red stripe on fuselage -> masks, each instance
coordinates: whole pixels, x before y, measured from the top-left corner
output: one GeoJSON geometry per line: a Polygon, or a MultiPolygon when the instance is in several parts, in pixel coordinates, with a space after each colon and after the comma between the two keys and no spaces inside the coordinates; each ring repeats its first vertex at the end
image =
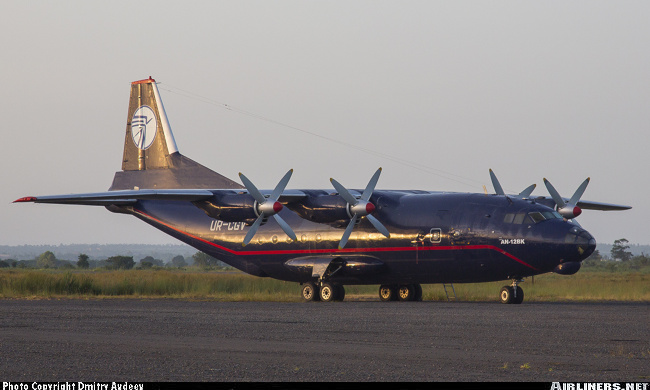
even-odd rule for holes
{"type": "Polygon", "coordinates": [[[371,248],[327,249],[289,250],[244,251],[235,251],[176,228],[145,213],[139,210],[133,209],[134,212],[154,221],[171,229],[182,234],[232,254],[241,256],[260,255],[302,254],[330,254],[351,253],[374,252],[414,251],[420,251],[427,250],[431,251],[444,250],[494,250],[514,260],[519,263],[536,271],[540,271],[538,269],[500,248],[490,245],[443,246],[421,247],[393,247],[371,248]]]}

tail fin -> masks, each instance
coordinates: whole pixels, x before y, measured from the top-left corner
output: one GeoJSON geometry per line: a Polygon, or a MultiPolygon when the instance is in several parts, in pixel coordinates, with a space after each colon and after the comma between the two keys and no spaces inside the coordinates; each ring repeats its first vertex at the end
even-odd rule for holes
{"type": "Polygon", "coordinates": [[[243,188],[241,185],[207,168],[180,154],[177,147],[154,79],[150,78],[144,80],[136,81],[131,84],[131,89],[123,154],[122,171],[116,173],[110,190],[134,189],[134,187],[155,189],[204,188],[214,189],[221,188],[243,188]]]}

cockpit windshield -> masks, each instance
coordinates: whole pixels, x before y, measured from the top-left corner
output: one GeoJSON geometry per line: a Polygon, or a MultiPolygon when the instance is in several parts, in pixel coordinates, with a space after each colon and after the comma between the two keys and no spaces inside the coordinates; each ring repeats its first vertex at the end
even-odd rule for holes
{"type": "Polygon", "coordinates": [[[561,219],[562,217],[560,214],[555,211],[543,211],[539,212],[533,212],[529,213],[529,215],[535,223],[538,223],[546,220],[553,219],[561,219]]]}

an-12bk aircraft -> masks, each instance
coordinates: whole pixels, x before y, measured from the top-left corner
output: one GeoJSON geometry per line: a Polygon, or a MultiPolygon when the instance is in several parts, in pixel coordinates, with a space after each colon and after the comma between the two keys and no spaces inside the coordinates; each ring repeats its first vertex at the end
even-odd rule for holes
{"type": "Polygon", "coordinates": [[[345,294],[344,285],[380,285],[379,296],[382,301],[399,300],[422,300],[422,283],[461,283],[512,280],[512,284],[501,289],[500,300],[504,303],[522,303],[524,294],[518,283],[525,277],[551,272],[568,275],[578,272],[582,261],[596,249],[596,240],[574,220],[583,209],[604,210],[625,210],[631,207],[580,200],[589,180],[585,180],[570,199],[564,198],[544,179],[551,197],[531,197],[534,184],[517,195],[506,195],[491,169],[490,174],[496,195],[407,190],[375,190],[382,168],[376,171],[364,189],[349,189],[331,178],[332,189],[285,190],[293,170],[288,171],[273,190],[260,190],[243,174],[239,174],[243,186],[201,165],[179,153],[155,81],[151,78],[132,82],[121,171],[116,173],[111,187],[105,192],[20,198],[14,202],[26,202],[104,206],[110,211],[134,216],[172,236],[246,273],[301,283],[303,299],[310,301],[341,301],[345,294]]]}

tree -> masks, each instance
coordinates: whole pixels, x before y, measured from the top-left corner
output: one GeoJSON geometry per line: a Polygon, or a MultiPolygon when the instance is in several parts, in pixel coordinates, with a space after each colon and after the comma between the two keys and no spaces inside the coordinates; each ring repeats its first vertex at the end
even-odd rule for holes
{"type": "Polygon", "coordinates": [[[10,264],[8,262],[1,260],[0,261],[0,268],[6,268],[10,267],[10,264]]]}
{"type": "Polygon", "coordinates": [[[151,269],[153,267],[153,263],[149,262],[151,261],[141,260],[140,264],[140,268],[143,269],[151,269]]]}
{"type": "Polygon", "coordinates": [[[172,265],[176,267],[182,267],[187,266],[187,263],[183,255],[178,255],[171,259],[171,261],[172,265]]]}
{"type": "Polygon", "coordinates": [[[85,254],[81,253],[78,257],[77,267],[83,269],[88,269],[89,267],[89,261],[88,263],[89,256],[85,254]]]}
{"type": "Polygon", "coordinates": [[[156,259],[151,256],[146,256],[146,257],[140,260],[140,265],[141,263],[142,268],[150,268],[155,265],[156,266],[160,266],[161,268],[164,264],[162,260],[156,259]],[[150,263],[150,265],[145,267],[144,263],[150,263]]]}
{"type": "Polygon", "coordinates": [[[615,240],[613,246],[611,250],[611,255],[613,260],[619,260],[625,262],[631,259],[633,254],[627,250],[629,249],[628,240],[624,238],[620,238],[622,239],[615,240]]]}
{"type": "Polygon", "coordinates": [[[106,261],[109,265],[108,267],[112,269],[132,269],[135,264],[132,256],[111,256],[106,261]]]}
{"type": "Polygon", "coordinates": [[[47,251],[43,253],[37,258],[37,267],[40,268],[55,268],[57,263],[57,261],[55,256],[51,251],[47,251]]]}

